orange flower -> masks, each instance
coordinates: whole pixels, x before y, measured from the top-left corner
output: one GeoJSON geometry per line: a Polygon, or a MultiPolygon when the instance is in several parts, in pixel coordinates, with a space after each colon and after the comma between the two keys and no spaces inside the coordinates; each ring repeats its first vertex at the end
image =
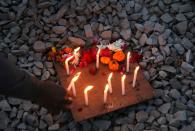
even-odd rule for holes
{"type": "Polygon", "coordinates": [[[118,51],[113,55],[113,59],[119,61],[120,62],[124,60],[125,58],[125,53],[124,55],[123,51],[118,51]]]}
{"type": "Polygon", "coordinates": [[[117,71],[119,69],[119,65],[117,61],[115,60],[113,60],[109,62],[109,69],[112,71],[117,71]]]}
{"type": "Polygon", "coordinates": [[[65,48],[64,49],[65,53],[68,54],[72,52],[72,48],[67,47],[65,48]]]}
{"type": "Polygon", "coordinates": [[[101,57],[100,59],[101,63],[105,64],[109,64],[110,60],[110,58],[108,57],[101,57]]]}

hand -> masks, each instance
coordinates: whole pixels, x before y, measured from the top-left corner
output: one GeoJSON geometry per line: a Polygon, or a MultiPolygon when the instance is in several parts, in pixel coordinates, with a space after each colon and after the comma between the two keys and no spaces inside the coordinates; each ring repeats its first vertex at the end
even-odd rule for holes
{"type": "Polygon", "coordinates": [[[71,98],[67,96],[65,89],[59,86],[53,82],[48,81],[46,82],[43,81],[39,86],[40,88],[40,98],[38,99],[38,103],[41,105],[45,106],[49,110],[55,113],[56,112],[60,111],[62,109],[66,109],[69,107],[67,106],[71,104],[71,98]]]}

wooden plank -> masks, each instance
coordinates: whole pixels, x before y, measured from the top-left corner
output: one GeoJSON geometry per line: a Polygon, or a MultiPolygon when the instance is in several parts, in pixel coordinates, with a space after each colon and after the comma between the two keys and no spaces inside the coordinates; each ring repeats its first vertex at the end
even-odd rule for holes
{"type": "MultiPolygon", "coordinates": [[[[73,97],[73,102],[71,105],[71,111],[76,122],[77,121],[81,121],[107,113],[126,107],[132,105],[145,101],[152,98],[154,96],[154,92],[148,81],[146,80],[145,79],[141,70],[138,72],[137,83],[135,88],[132,88],[133,72],[137,64],[131,64],[130,67],[131,67],[130,72],[126,77],[126,84],[125,82],[126,90],[126,95],[124,96],[121,95],[121,78],[122,74],[118,72],[114,72],[112,80],[113,92],[112,94],[108,94],[108,101],[107,105],[103,104],[103,93],[105,85],[106,85],[108,76],[110,72],[107,66],[100,64],[100,68],[97,73],[96,75],[91,75],[89,72],[89,68],[96,65],[92,64],[91,64],[84,68],[77,68],[75,73],[69,76],[66,75],[66,72],[64,68],[60,65],[55,65],[56,67],[57,73],[61,83],[64,88],[67,88],[70,82],[73,77],[77,72],[81,72],[79,79],[75,82],[77,95],[74,99],[73,97]],[[89,107],[85,106],[84,101],[84,94],[83,92],[87,85],[92,85],[95,87],[90,91],[89,92],[89,107]]],[[[72,94],[72,91],[68,92],[72,94]]]]}

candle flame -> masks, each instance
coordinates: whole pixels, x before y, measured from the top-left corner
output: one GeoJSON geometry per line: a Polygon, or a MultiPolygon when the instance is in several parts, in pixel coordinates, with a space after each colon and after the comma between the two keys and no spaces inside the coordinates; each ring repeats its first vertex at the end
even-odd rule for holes
{"type": "Polygon", "coordinates": [[[107,93],[109,88],[109,85],[107,83],[104,90],[104,93],[107,93]]]}
{"type": "Polygon", "coordinates": [[[76,54],[80,49],[80,47],[76,47],[78,48],[74,49],[74,54],[76,54]]]}
{"type": "Polygon", "coordinates": [[[91,85],[89,86],[87,86],[84,91],[85,94],[94,87],[91,85]]]}
{"type": "Polygon", "coordinates": [[[126,78],[126,75],[123,75],[122,78],[123,82],[126,78]]]}
{"type": "Polygon", "coordinates": [[[127,53],[127,57],[130,58],[131,56],[131,52],[130,51],[127,53]]]}
{"type": "Polygon", "coordinates": [[[110,80],[112,78],[113,74],[113,72],[109,74],[108,80],[110,80]]]}
{"type": "Polygon", "coordinates": [[[81,73],[82,72],[78,72],[77,75],[76,73],[72,80],[75,82],[76,81],[77,81],[81,73]]]}

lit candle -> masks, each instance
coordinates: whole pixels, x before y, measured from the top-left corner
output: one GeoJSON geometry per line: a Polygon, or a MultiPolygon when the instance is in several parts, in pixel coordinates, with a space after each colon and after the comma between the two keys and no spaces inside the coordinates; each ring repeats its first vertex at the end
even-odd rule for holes
{"type": "Polygon", "coordinates": [[[122,95],[125,95],[125,83],[126,75],[123,75],[121,78],[122,90],[122,95]]]}
{"type": "Polygon", "coordinates": [[[74,57],[72,56],[68,57],[65,61],[65,65],[67,74],[68,76],[70,74],[69,67],[69,61],[74,57]]]}
{"type": "Polygon", "coordinates": [[[99,66],[99,60],[100,50],[102,49],[98,49],[96,56],[96,67],[98,70],[99,66]]]}
{"type": "Polygon", "coordinates": [[[81,73],[82,72],[78,72],[73,78],[70,83],[67,89],[67,91],[70,91],[72,88],[73,94],[73,96],[77,96],[76,95],[75,82],[77,81],[81,73]]]}
{"type": "Polygon", "coordinates": [[[130,55],[131,55],[129,51],[127,54],[127,58],[126,62],[127,60],[126,67],[126,72],[129,72],[129,65],[130,55]]]}
{"type": "Polygon", "coordinates": [[[90,105],[87,103],[89,103],[88,96],[88,91],[92,89],[94,87],[90,85],[91,86],[87,86],[84,91],[85,104],[86,106],[90,105]]]}
{"type": "Polygon", "coordinates": [[[111,79],[113,75],[113,73],[110,73],[107,81],[108,81],[109,88],[109,92],[112,93],[112,88],[111,79]]]}
{"type": "Polygon", "coordinates": [[[140,67],[138,66],[137,66],[134,71],[133,83],[133,87],[135,87],[136,84],[137,74],[140,67]]]}
{"type": "Polygon", "coordinates": [[[109,85],[107,83],[104,89],[104,104],[106,104],[107,100],[107,96],[109,88],[109,85]]]}
{"type": "Polygon", "coordinates": [[[74,49],[74,53],[73,51],[74,55],[77,54],[80,49],[80,47],[76,47],[78,48],[74,49]]]}

